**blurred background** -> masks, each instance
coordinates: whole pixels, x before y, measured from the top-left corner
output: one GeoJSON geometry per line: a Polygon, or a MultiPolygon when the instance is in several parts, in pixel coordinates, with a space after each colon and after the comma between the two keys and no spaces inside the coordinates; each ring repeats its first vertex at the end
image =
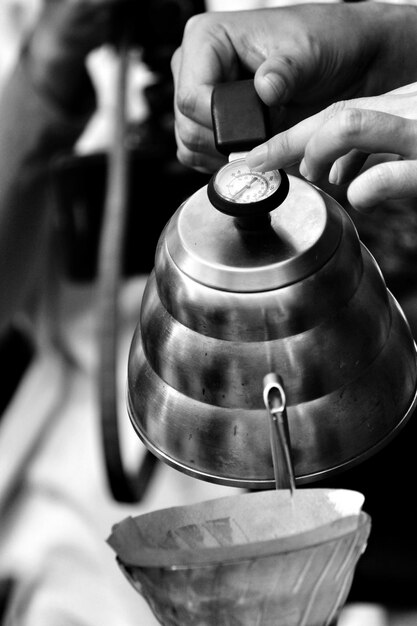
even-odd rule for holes
{"type": "MultiPolygon", "coordinates": [[[[97,108],[72,149],[57,153],[48,166],[48,200],[52,208],[54,237],[51,245],[56,263],[48,267],[46,295],[42,289],[41,305],[19,317],[19,323],[35,337],[30,346],[5,348],[3,359],[12,375],[14,355],[19,354],[24,365],[11,383],[14,391],[1,401],[0,432],[0,622],[8,626],[131,626],[153,626],[157,623],[145,602],[133,591],[118,570],[113,554],[105,542],[113,524],[130,515],[233,493],[233,489],[202,483],[157,462],[141,503],[116,503],[109,492],[104,465],[97,397],[98,356],[97,345],[97,263],[106,188],[107,154],[113,137],[117,88],[118,54],[113,46],[105,45],[91,53],[87,58],[88,70],[96,92],[97,108]]],[[[169,57],[180,42],[184,16],[208,10],[233,10],[286,4],[246,0],[154,2],[143,2],[147,37],[131,50],[127,87],[129,156],[130,162],[128,227],[123,259],[123,277],[119,295],[118,371],[120,428],[124,461],[129,469],[136,469],[145,456],[145,449],[134,433],[126,413],[124,392],[128,349],[139,315],[141,298],[159,235],[169,218],[185,198],[208,181],[206,176],[186,169],[176,162],[169,57]],[[152,21],[164,7],[179,9],[177,21],[152,21]]],[[[405,308],[413,330],[417,330],[415,290],[417,213],[406,203],[384,207],[382,230],[380,217],[352,215],[363,239],[380,264],[389,286],[405,308]]],[[[22,47],[41,12],[42,0],[0,0],[0,90],[6,90],[22,47]]],[[[389,610],[365,594],[341,616],[340,626],[406,626],[417,623],[416,612],[400,603],[389,610]]],[[[330,187],[329,192],[344,202],[343,192],[330,187]]],[[[403,584],[415,581],[415,569],[403,584]]]]}

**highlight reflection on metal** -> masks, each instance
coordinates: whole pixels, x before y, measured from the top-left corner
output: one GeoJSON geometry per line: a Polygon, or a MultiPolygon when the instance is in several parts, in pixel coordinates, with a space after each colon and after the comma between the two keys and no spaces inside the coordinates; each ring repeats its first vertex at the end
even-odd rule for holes
{"type": "Polygon", "coordinates": [[[292,460],[291,444],[287,413],[286,410],[286,397],[281,378],[274,373],[270,373],[264,377],[264,390],[263,395],[264,401],[270,420],[270,426],[271,446],[276,489],[290,489],[292,494],[295,489],[295,478],[292,460]]]}
{"type": "Polygon", "coordinates": [[[153,270],[143,298],[140,322],[131,346],[128,369],[128,404],[130,417],[139,436],[155,454],[183,472],[212,482],[263,490],[275,486],[269,431],[262,394],[264,375],[277,371],[285,383],[286,409],[291,430],[291,450],[297,485],[309,483],[358,463],[385,445],[411,417],[416,401],[417,359],[413,338],[402,311],[387,288],[375,260],[359,240],[353,224],[343,209],[323,192],[301,180],[290,176],[290,191],[263,231],[237,229],[234,219],[217,211],[210,203],[204,189],[198,191],[179,208],[160,237],[153,270]]]}

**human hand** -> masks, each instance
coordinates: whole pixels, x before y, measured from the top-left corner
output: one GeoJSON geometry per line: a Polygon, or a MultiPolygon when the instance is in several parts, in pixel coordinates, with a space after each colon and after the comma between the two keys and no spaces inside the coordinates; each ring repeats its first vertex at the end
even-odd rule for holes
{"type": "Polygon", "coordinates": [[[328,174],[330,183],[339,184],[350,182],[347,192],[348,202],[358,210],[370,209],[384,200],[417,197],[417,82],[379,96],[338,102],[272,138],[248,154],[247,161],[251,168],[265,170],[289,166],[300,161],[300,173],[311,182],[316,182],[328,174]],[[377,163],[361,172],[370,154],[382,156],[377,163]]]}
{"type": "Polygon", "coordinates": [[[223,162],[214,145],[210,107],[212,87],[219,82],[242,79],[254,74],[255,87],[262,100],[270,107],[286,107],[285,128],[336,100],[377,94],[417,79],[417,37],[417,7],[369,3],[347,4],[330,4],[326,3],[246,11],[208,13],[193,17],[186,25],[182,46],[173,55],[172,66],[175,86],[176,132],[179,159],[183,164],[205,171],[213,170],[223,162]]]}

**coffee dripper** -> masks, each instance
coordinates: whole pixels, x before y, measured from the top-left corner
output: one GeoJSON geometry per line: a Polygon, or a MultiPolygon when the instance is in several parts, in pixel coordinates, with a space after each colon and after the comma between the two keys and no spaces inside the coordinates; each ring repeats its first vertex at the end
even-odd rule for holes
{"type": "MultiPolygon", "coordinates": [[[[275,484],[269,429],[263,398],[263,380],[271,371],[280,376],[285,393],[292,461],[297,485],[311,483],[359,463],[387,444],[411,416],[416,402],[416,349],[405,315],[387,288],[377,263],[361,241],[349,216],[335,200],[309,182],[281,171],[258,173],[250,172],[242,155],[237,154],[203,187],[182,204],[162,232],[156,252],[154,269],[147,282],[139,323],[132,342],[128,368],[128,410],[134,429],[149,449],[168,464],[192,476],[226,485],[265,490],[275,484]]],[[[263,114],[254,99],[253,81],[219,85],[213,95],[213,117],[218,147],[228,154],[247,150],[263,140],[263,114]],[[249,102],[247,118],[244,103],[249,102]]]]}

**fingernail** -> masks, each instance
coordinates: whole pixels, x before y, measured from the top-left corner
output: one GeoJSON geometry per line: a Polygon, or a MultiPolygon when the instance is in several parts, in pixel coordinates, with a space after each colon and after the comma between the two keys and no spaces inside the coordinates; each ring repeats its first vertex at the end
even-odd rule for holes
{"type": "Polygon", "coordinates": [[[267,159],[268,155],[268,149],[266,144],[262,144],[258,146],[246,155],[246,162],[248,166],[252,169],[262,169],[267,159]]]}
{"type": "Polygon", "coordinates": [[[308,180],[309,179],[309,175],[308,170],[304,159],[304,157],[300,163],[299,170],[299,171],[302,176],[308,180]]]}
{"type": "Polygon", "coordinates": [[[331,184],[338,184],[339,182],[339,175],[337,163],[336,161],[332,166],[330,170],[328,179],[331,184]]]}
{"type": "Polygon", "coordinates": [[[264,77],[264,81],[267,82],[272,89],[274,93],[275,98],[279,101],[285,101],[287,93],[287,88],[286,84],[283,80],[279,75],[275,73],[269,72],[264,77]]]}

